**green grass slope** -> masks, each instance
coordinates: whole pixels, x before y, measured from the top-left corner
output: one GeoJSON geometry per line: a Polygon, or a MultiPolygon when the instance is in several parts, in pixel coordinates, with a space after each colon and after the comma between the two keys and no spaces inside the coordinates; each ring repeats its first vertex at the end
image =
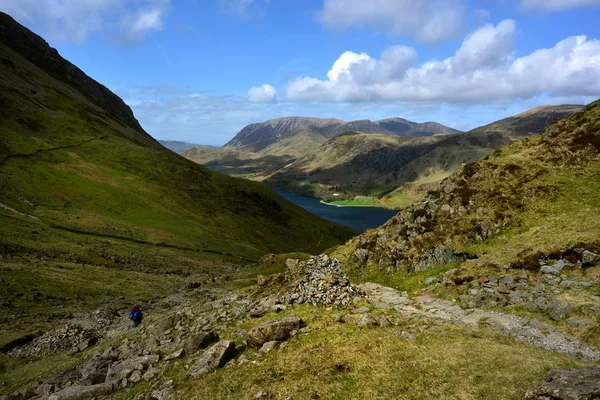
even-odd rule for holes
{"type": "Polygon", "coordinates": [[[390,276],[421,271],[459,260],[467,255],[479,259],[468,264],[475,268],[487,265],[532,269],[539,268],[538,259],[552,254],[562,254],[580,246],[598,250],[600,202],[600,100],[587,106],[583,110],[549,125],[543,134],[525,138],[494,152],[478,162],[468,164],[434,188],[419,202],[404,210],[378,229],[369,231],[337,249],[334,253],[345,260],[347,267],[361,274],[377,276],[390,276]]]}
{"type": "Polygon", "coordinates": [[[0,47],[0,201],[0,218],[2,226],[1,245],[6,249],[22,247],[34,250],[42,246],[60,245],[64,232],[101,240],[116,239],[135,245],[157,245],[172,249],[183,248],[202,254],[226,253],[245,258],[256,259],[265,253],[299,249],[317,251],[332,245],[350,234],[347,230],[315,217],[258,184],[214,173],[163,148],[132,121],[128,121],[94,103],[79,87],[98,85],[87,77],[76,85],[60,79],[44,64],[36,65],[10,48],[10,35],[24,36],[30,41],[46,43],[4,15],[0,20],[2,31],[0,47]],[[44,240],[20,234],[27,231],[43,232],[44,240]]]}
{"type": "Polygon", "coordinates": [[[444,135],[407,139],[378,134],[368,135],[347,134],[335,137],[308,155],[283,168],[266,181],[273,185],[285,187],[294,191],[330,200],[333,193],[343,196],[345,200],[351,200],[358,196],[370,196],[378,205],[402,207],[411,199],[418,199],[430,187],[455,172],[464,164],[478,160],[516,139],[540,132],[551,122],[580,110],[581,106],[541,106],[539,107],[463,134],[444,135]]]}

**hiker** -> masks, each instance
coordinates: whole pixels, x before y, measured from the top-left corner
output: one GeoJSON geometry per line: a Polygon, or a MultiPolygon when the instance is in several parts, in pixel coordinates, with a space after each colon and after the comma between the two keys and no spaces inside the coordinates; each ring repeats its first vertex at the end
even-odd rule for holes
{"type": "Polygon", "coordinates": [[[143,315],[142,311],[140,307],[136,305],[134,305],[131,310],[129,314],[129,319],[132,320],[132,325],[135,329],[142,321],[143,315]]]}

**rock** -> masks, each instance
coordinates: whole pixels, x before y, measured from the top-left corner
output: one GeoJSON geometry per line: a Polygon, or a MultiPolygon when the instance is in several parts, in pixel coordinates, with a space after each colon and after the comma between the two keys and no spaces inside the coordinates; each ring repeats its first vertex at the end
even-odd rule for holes
{"type": "Polygon", "coordinates": [[[156,368],[152,366],[150,366],[146,372],[142,375],[142,379],[148,381],[152,380],[158,373],[160,371],[156,368]]]}
{"type": "Polygon", "coordinates": [[[362,307],[360,308],[354,309],[351,311],[355,314],[362,314],[366,313],[370,311],[370,308],[368,307],[362,307]]]}
{"type": "Polygon", "coordinates": [[[202,376],[211,372],[217,368],[224,366],[235,354],[235,342],[227,340],[222,340],[209,348],[208,348],[189,370],[188,375],[194,378],[202,376]]]}
{"type": "Polygon", "coordinates": [[[163,335],[168,331],[172,329],[175,325],[175,319],[172,315],[167,317],[163,318],[157,322],[155,328],[155,332],[157,336],[163,335]]]}
{"type": "Polygon", "coordinates": [[[264,353],[268,353],[272,350],[276,349],[279,344],[279,342],[277,341],[270,341],[265,343],[264,343],[259,351],[259,352],[264,353]]]}
{"type": "Polygon", "coordinates": [[[572,318],[565,321],[567,322],[567,323],[573,326],[582,326],[586,325],[587,320],[581,319],[572,318]]]}
{"type": "Polygon", "coordinates": [[[582,264],[585,266],[589,266],[600,265],[600,255],[587,250],[584,250],[582,254],[582,264]]]}
{"type": "Polygon", "coordinates": [[[110,382],[116,380],[127,378],[136,370],[142,371],[146,367],[159,361],[160,357],[157,355],[147,355],[149,356],[144,356],[127,359],[117,364],[110,367],[107,372],[106,378],[106,382],[110,382]]]}
{"type": "Polygon", "coordinates": [[[379,319],[379,326],[383,328],[391,327],[392,325],[390,321],[389,321],[387,317],[383,316],[379,319]]]}
{"type": "Polygon", "coordinates": [[[163,359],[166,361],[168,361],[176,359],[183,357],[183,356],[185,353],[184,349],[179,349],[174,352],[168,355],[163,359]]]}
{"type": "Polygon", "coordinates": [[[141,371],[137,370],[131,374],[131,375],[129,379],[131,382],[136,383],[140,382],[142,379],[142,375],[141,371]]]}
{"type": "Polygon", "coordinates": [[[429,285],[435,282],[438,279],[435,277],[427,277],[425,280],[425,284],[429,285]]]}
{"type": "Polygon", "coordinates": [[[401,338],[407,340],[415,340],[416,338],[416,337],[413,333],[405,331],[400,331],[395,333],[401,338]]]}
{"type": "Polygon", "coordinates": [[[265,343],[271,341],[285,341],[291,336],[290,333],[294,330],[299,330],[305,326],[304,321],[298,317],[292,316],[277,320],[268,321],[252,329],[248,332],[248,339],[250,343],[256,346],[261,346],[265,343]]]}
{"type": "Polygon", "coordinates": [[[200,332],[192,334],[185,342],[184,347],[185,354],[190,355],[195,353],[199,350],[203,349],[207,347],[212,343],[219,340],[219,336],[212,332],[200,332]]]}
{"type": "Polygon", "coordinates": [[[96,396],[109,394],[117,390],[119,382],[116,381],[86,386],[73,385],[52,394],[47,398],[50,400],[75,400],[92,398],[96,396]]]}
{"type": "Polygon", "coordinates": [[[564,319],[569,316],[572,310],[572,306],[569,302],[561,300],[557,300],[549,304],[548,312],[550,316],[553,320],[560,320],[564,319]]]}
{"type": "Polygon", "coordinates": [[[174,385],[172,380],[169,380],[162,384],[160,388],[159,389],[152,392],[151,399],[154,400],[168,400],[172,398],[175,393],[175,390],[174,385]]]}
{"type": "Polygon", "coordinates": [[[588,367],[573,370],[565,369],[555,369],[548,372],[544,378],[544,382],[537,386],[528,390],[525,396],[525,400],[588,400],[600,398],[600,367],[588,367]]]}
{"type": "Polygon", "coordinates": [[[373,326],[377,325],[377,321],[369,314],[363,314],[360,318],[357,323],[358,326],[364,327],[369,326],[373,326]]]}
{"type": "Polygon", "coordinates": [[[559,270],[551,266],[547,265],[543,265],[541,268],[541,272],[544,274],[558,275],[559,274],[559,270]]]}
{"type": "Polygon", "coordinates": [[[254,396],[255,399],[268,399],[269,397],[269,393],[265,391],[258,391],[254,396]]]}

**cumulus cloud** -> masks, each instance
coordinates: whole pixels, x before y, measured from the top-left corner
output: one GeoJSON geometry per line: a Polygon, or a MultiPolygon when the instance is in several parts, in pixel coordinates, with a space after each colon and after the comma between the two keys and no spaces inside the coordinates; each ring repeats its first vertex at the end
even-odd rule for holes
{"type": "Polygon", "coordinates": [[[316,13],[317,20],[325,27],[332,30],[345,30],[351,28],[371,28],[377,31],[396,36],[407,34],[419,41],[432,43],[444,41],[455,37],[461,31],[464,8],[461,1],[457,0],[361,0],[325,0],[323,8],[316,13]]]}
{"type": "Polygon", "coordinates": [[[600,6],[600,0],[521,0],[521,7],[526,10],[537,10],[546,12],[561,11],[569,9],[592,6],[600,6]]]}
{"type": "Polygon", "coordinates": [[[534,98],[543,94],[552,97],[593,96],[600,94],[600,41],[582,36],[568,37],[551,48],[541,49],[516,59],[513,49],[516,28],[515,21],[505,20],[496,25],[488,24],[468,35],[454,55],[441,61],[433,60],[417,65],[417,55],[414,49],[404,46],[395,46],[386,50],[377,60],[364,53],[345,52],[334,64],[326,80],[310,77],[300,77],[290,83],[286,90],[286,97],[291,100],[306,101],[314,100],[359,102],[386,101],[409,103],[421,102],[472,103],[534,98]]]}
{"type": "Polygon", "coordinates": [[[15,0],[0,0],[0,10],[6,12],[22,22],[39,27],[44,35],[54,41],[69,41],[79,43],[85,42],[90,35],[110,30],[119,41],[128,42],[136,42],[142,40],[147,34],[163,29],[163,22],[171,0],[15,0]]]}
{"type": "Polygon", "coordinates": [[[268,84],[264,84],[259,87],[253,87],[249,89],[247,94],[250,102],[257,103],[274,103],[276,100],[276,96],[277,92],[274,87],[268,84]]]}

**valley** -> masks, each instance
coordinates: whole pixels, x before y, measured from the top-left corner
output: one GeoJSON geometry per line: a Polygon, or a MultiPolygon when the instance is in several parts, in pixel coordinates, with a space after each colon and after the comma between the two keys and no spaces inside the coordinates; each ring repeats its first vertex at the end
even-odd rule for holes
{"type": "Polygon", "coordinates": [[[541,132],[549,122],[578,111],[582,106],[566,105],[542,107],[463,133],[433,123],[417,124],[399,118],[367,123],[363,121],[342,124],[336,127],[337,121],[296,118],[269,121],[244,128],[233,140],[219,150],[194,148],[185,152],[184,156],[219,172],[262,182],[271,187],[284,189],[302,195],[315,197],[333,204],[349,206],[372,206],[397,209],[405,207],[421,197],[430,187],[455,172],[464,164],[478,160],[514,140],[541,132]],[[303,122],[306,126],[298,128],[303,122]],[[319,126],[313,125],[319,120],[319,126]]]}
{"type": "MultiPolygon", "coordinates": [[[[257,399],[269,400],[340,399],[460,399],[589,400],[600,397],[600,98],[585,105],[542,106],[464,133],[434,122],[416,123],[401,118],[344,120],[328,118],[282,117],[248,125],[220,149],[176,140],[155,140],[136,118],[143,114],[149,122],[166,119],[173,103],[179,114],[169,129],[181,127],[192,108],[197,118],[212,116],[221,101],[236,110],[225,115],[242,119],[249,111],[270,107],[287,110],[293,93],[281,94],[268,84],[248,90],[247,96],[206,97],[204,92],[161,85],[154,88],[133,85],[122,93],[146,94],[128,103],[59,54],[47,41],[4,12],[0,12],[0,400],[96,400],[257,399]],[[166,103],[151,96],[167,92],[166,103]],[[141,308],[141,322],[131,312],[141,308]]],[[[303,90],[394,78],[390,56],[411,57],[410,47],[393,47],[378,59],[346,51],[327,74],[329,81],[302,77],[303,90]]],[[[499,61],[488,54],[479,34],[472,34],[454,58],[490,65],[499,61]]],[[[185,70],[154,41],[167,67],[183,75],[185,70]]],[[[203,41],[204,33],[181,24],[178,33],[203,41]]],[[[156,10],[133,27],[151,26],[160,13],[156,10]]],[[[252,8],[237,16],[244,19],[261,10],[252,8]]],[[[451,57],[442,63],[461,73],[451,57]]],[[[402,74],[415,77],[417,69],[406,67],[402,74]]],[[[426,68],[442,70],[431,61],[426,68]]]]}

